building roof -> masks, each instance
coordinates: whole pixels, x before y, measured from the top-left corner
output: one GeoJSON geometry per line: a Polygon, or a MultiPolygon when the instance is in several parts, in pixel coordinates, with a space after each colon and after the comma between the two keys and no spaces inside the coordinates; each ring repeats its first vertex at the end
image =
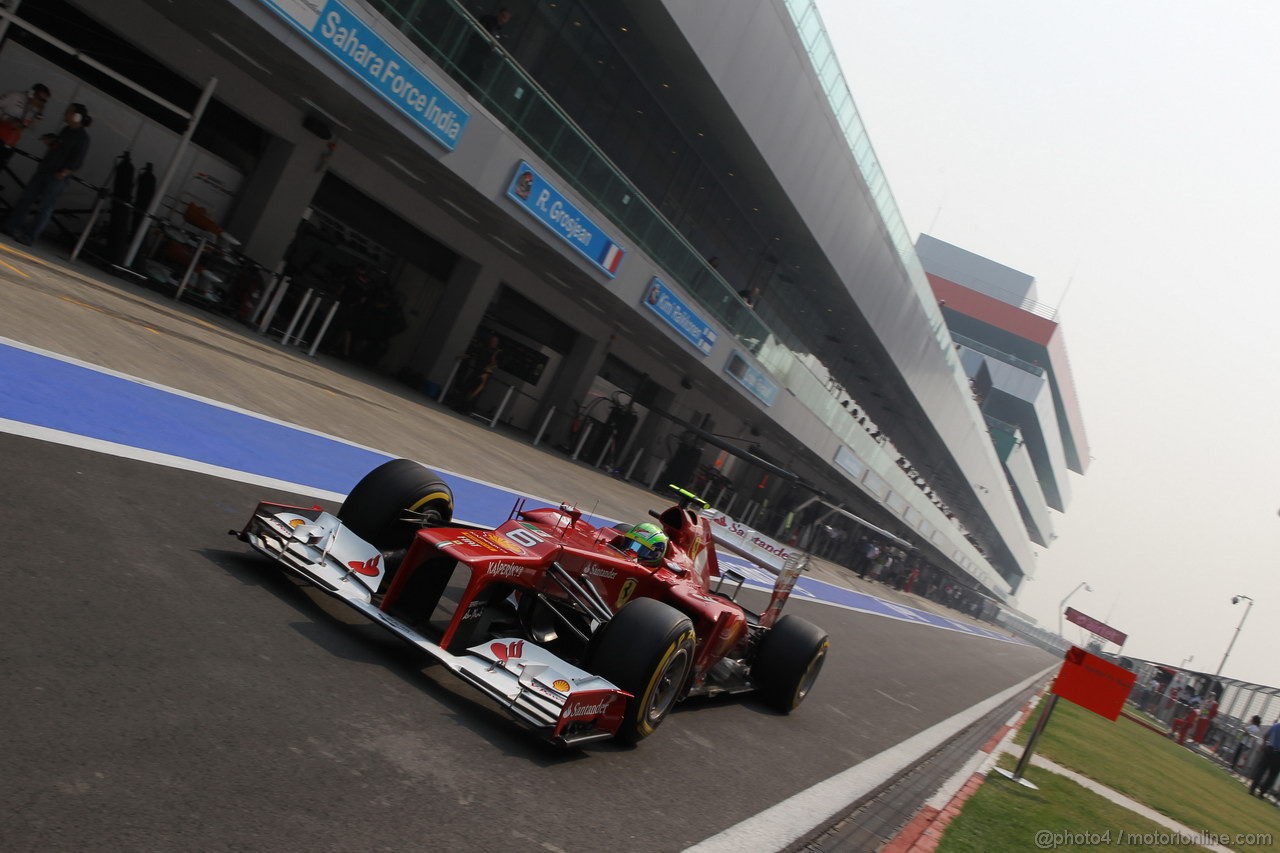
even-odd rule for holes
{"type": "Polygon", "coordinates": [[[1068,467],[1080,475],[1086,472],[1090,456],[1082,416],[1068,359],[1061,325],[1056,320],[977,291],[930,272],[927,276],[950,328],[961,334],[997,348],[1045,370],[1054,392],[1054,403],[1068,467]]]}

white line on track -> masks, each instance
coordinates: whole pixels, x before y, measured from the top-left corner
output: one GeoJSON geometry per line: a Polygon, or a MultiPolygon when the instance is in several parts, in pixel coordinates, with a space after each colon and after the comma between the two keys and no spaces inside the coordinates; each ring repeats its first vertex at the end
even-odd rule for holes
{"type": "Polygon", "coordinates": [[[314,487],[248,473],[233,469],[192,460],[188,458],[157,452],[12,420],[0,418],[0,432],[12,434],[172,468],[185,470],[234,481],[339,502],[346,498],[343,494],[314,487]]]}
{"type": "Polygon", "coordinates": [[[1007,700],[1040,680],[1055,667],[1050,667],[1017,684],[824,781],[817,784],[687,849],[689,853],[739,853],[744,850],[777,850],[785,848],[816,828],[831,820],[850,805],[920,761],[939,746],[1007,700]]]}
{"type": "Polygon", "coordinates": [[[983,764],[989,755],[980,751],[973,754],[958,771],[951,776],[923,805],[942,811],[960,791],[964,785],[983,764]]]}
{"type": "MultiPolygon", "coordinates": [[[[20,422],[0,418],[0,431],[40,438],[51,442],[84,447],[108,454],[195,471],[251,484],[260,484],[326,499],[342,500],[345,495],[285,481],[255,476],[219,466],[208,465],[167,454],[152,452],[104,441],[94,445],[78,443],[95,441],[71,433],[50,429],[43,429],[47,435],[39,435],[26,431],[42,429],[20,422]],[[66,440],[55,436],[67,436],[66,440]]],[[[214,399],[155,382],[1,336],[0,344],[28,352],[224,410],[390,458],[398,456],[389,452],[214,399]]],[[[517,492],[499,484],[461,474],[430,462],[420,462],[441,474],[460,478],[554,506],[560,503],[540,496],[517,492]]]]}

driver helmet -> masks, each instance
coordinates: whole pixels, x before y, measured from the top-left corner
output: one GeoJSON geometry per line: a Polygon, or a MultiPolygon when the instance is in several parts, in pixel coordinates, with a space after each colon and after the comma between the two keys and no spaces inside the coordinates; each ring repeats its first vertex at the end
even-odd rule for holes
{"type": "Polygon", "coordinates": [[[634,525],[625,535],[622,549],[636,554],[639,562],[643,565],[656,567],[660,566],[668,548],[668,538],[658,525],[648,522],[634,525]]]}

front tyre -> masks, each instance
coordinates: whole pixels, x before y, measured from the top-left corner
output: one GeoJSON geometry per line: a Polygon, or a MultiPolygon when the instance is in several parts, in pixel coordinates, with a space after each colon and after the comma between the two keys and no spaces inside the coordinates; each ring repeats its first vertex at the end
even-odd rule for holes
{"type": "Polygon", "coordinates": [[[629,602],[594,637],[584,668],[605,678],[632,695],[616,737],[626,743],[634,744],[652,734],[684,694],[693,668],[696,640],[693,624],[684,614],[657,600],[641,598],[629,602]]]}
{"type": "Polygon", "coordinates": [[[411,460],[397,459],[385,463],[365,475],[352,490],[336,516],[355,534],[382,552],[406,548],[423,523],[445,525],[452,519],[453,501],[451,490],[437,473],[411,460]]]}
{"type": "Polygon", "coordinates": [[[799,706],[813,686],[825,660],[829,644],[828,636],[821,628],[799,617],[784,615],[759,643],[755,660],[751,668],[751,676],[763,701],[783,713],[789,713],[799,706]]]}

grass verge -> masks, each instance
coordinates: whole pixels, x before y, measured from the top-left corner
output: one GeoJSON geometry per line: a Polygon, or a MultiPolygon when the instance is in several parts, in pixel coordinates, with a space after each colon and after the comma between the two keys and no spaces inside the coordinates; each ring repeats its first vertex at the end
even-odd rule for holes
{"type": "MultiPolygon", "coordinates": [[[[1173,741],[1122,717],[1113,723],[1067,701],[1059,701],[1035,752],[1119,792],[1193,829],[1210,831],[1215,834],[1269,833],[1280,842],[1280,810],[1270,803],[1248,795],[1247,787],[1223,768],[1173,741]]],[[[1022,745],[1043,710],[1043,701],[1014,742],[1022,745]]]]}
{"type": "MultiPolygon", "coordinates": [[[[1060,851],[1110,849],[1139,849],[1153,851],[1184,851],[1198,849],[1172,837],[1170,831],[1147,819],[1086,789],[1070,779],[1032,766],[1025,776],[1040,789],[1032,790],[992,773],[947,828],[937,849],[939,853],[980,853],[1039,849],[1060,851]]],[[[1015,762],[1006,755],[1000,764],[1011,769],[1015,762]]]]}

